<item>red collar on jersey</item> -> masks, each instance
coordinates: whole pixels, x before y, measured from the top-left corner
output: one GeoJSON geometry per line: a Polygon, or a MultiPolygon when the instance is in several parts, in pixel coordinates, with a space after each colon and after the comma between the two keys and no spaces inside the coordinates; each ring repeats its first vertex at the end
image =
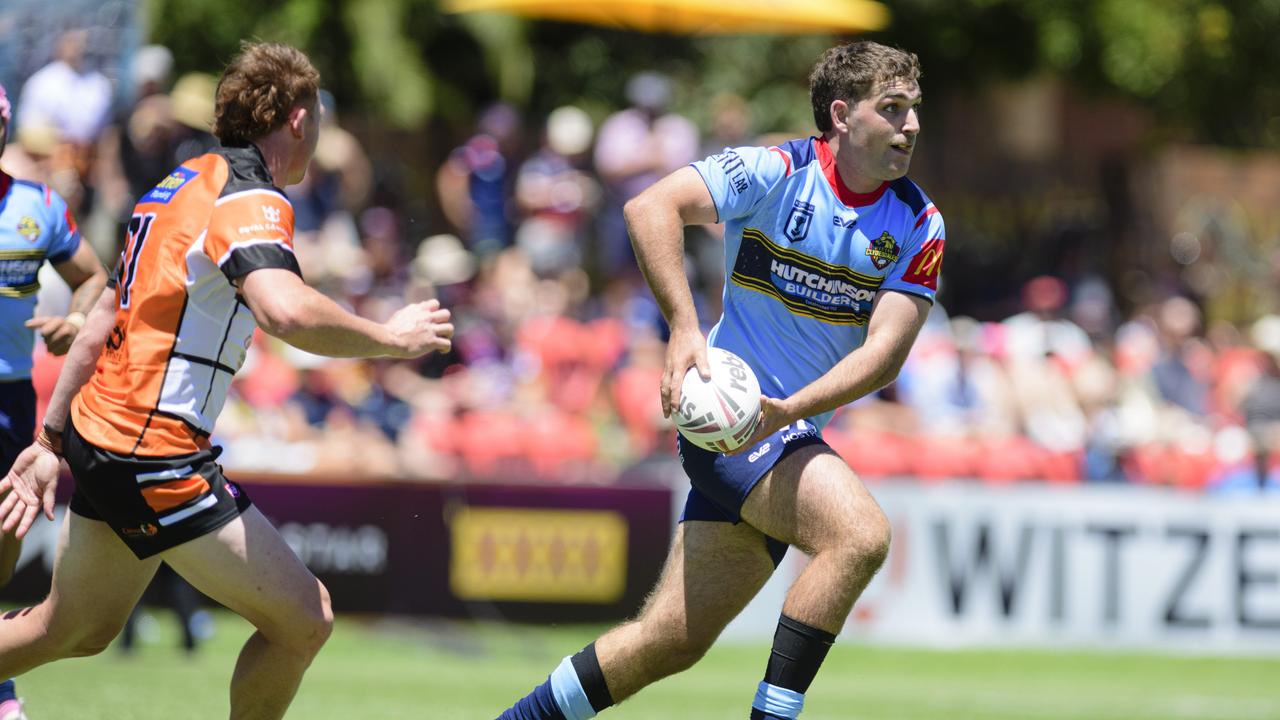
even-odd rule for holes
{"type": "Polygon", "coordinates": [[[825,177],[840,201],[848,207],[863,207],[873,204],[879,200],[889,186],[887,181],[882,183],[877,189],[867,193],[857,193],[847,187],[838,173],[835,158],[825,138],[819,137],[814,140],[817,157],[825,177]]]}
{"type": "Polygon", "coordinates": [[[13,181],[13,178],[2,170],[0,170],[0,199],[2,199],[6,196],[10,189],[13,181]]]}

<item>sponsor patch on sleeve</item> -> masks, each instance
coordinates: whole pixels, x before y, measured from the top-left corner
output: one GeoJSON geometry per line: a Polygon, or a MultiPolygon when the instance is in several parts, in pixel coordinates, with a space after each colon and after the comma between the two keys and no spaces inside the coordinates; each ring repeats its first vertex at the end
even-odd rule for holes
{"type": "Polygon", "coordinates": [[[915,256],[903,277],[903,281],[923,286],[936,291],[944,250],[945,238],[935,238],[926,242],[915,256]]]}
{"type": "Polygon", "coordinates": [[[175,170],[141,198],[138,203],[159,203],[168,204],[182,187],[199,174],[198,172],[184,167],[180,167],[175,170]]]}

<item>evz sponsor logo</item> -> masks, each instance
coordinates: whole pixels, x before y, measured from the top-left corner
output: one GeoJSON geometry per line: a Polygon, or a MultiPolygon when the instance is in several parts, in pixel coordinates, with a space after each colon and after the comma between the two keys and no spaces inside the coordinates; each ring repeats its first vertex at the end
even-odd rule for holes
{"type": "Polygon", "coordinates": [[[711,159],[720,165],[729,181],[730,189],[736,194],[740,194],[746,191],[750,183],[742,158],[735,152],[731,150],[711,157],[711,159]]]}
{"type": "Polygon", "coordinates": [[[800,242],[806,238],[815,212],[815,205],[801,200],[796,200],[786,222],[785,235],[793,242],[800,242]]]}
{"type": "Polygon", "coordinates": [[[855,227],[857,222],[857,217],[842,218],[837,215],[833,217],[833,227],[851,228],[855,227]]]}
{"type": "Polygon", "coordinates": [[[751,453],[748,458],[750,463],[754,463],[769,452],[771,448],[771,442],[766,442],[759,448],[751,453]]]}

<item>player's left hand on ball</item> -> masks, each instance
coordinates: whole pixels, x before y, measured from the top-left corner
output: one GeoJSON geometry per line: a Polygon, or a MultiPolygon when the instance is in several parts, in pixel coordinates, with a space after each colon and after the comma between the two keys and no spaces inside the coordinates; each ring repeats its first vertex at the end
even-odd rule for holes
{"type": "Polygon", "coordinates": [[[41,335],[48,350],[52,355],[59,356],[67,353],[78,330],[78,326],[66,321],[66,318],[49,316],[32,318],[24,323],[26,327],[37,330],[41,335]]]}
{"type": "Polygon", "coordinates": [[[753,434],[741,447],[727,454],[731,455],[743,452],[755,446],[777,430],[793,422],[795,418],[790,417],[790,413],[783,400],[771,398],[762,395],[760,403],[760,416],[753,434]]]}

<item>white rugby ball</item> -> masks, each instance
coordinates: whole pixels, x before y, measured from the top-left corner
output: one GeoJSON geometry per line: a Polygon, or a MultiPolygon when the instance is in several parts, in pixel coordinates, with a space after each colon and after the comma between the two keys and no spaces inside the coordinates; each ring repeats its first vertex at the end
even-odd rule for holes
{"type": "Polygon", "coordinates": [[[683,379],[679,404],[672,416],[678,430],[685,439],[701,448],[714,452],[728,452],[738,449],[751,437],[759,420],[761,392],[757,378],[747,363],[735,354],[719,348],[708,347],[708,359],[711,370],[711,380],[704,382],[695,367],[690,368],[683,379]]]}

